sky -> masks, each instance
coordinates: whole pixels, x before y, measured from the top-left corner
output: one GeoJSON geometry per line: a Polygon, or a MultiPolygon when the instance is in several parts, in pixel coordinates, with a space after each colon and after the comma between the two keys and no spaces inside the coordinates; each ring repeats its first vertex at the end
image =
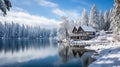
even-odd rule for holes
{"type": "MultiPolygon", "coordinates": [[[[13,7],[12,8],[10,12],[8,12],[8,15],[7,19],[9,20],[8,16],[9,17],[12,15],[11,21],[13,20],[14,22],[14,18],[19,18],[19,24],[20,23],[24,23],[34,25],[38,25],[38,24],[42,25],[46,25],[47,23],[48,27],[50,23],[51,25],[51,27],[56,25],[56,26],[60,24],[58,23],[61,23],[61,16],[66,16],[72,19],[80,19],[81,15],[82,12],[84,8],[89,11],[88,12],[88,14],[92,6],[93,5],[95,4],[97,6],[98,10],[103,12],[107,10],[109,10],[113,7],[114,1],[115,0],[10,0],[12,4],[13,7]],[[24,16],[24,21],[20,21],[21,20],[23,19],[24,16]],[[30,20],[31,18],[32,20],[31,22],[30,20]],[[30,21],[27,21],[25,20],[29,20],[30,21]],[[15,15],[16,17],[14,17],[15,15]],[[22,19],[21,17],[22,15],[22,19]],[[20,13],[22,14],[19,14],[20,13]]],[[[7,18],[2,18],[3,20],[7,18]]],[[[18,22],[17,20],[16,22],[18,22]]]]}

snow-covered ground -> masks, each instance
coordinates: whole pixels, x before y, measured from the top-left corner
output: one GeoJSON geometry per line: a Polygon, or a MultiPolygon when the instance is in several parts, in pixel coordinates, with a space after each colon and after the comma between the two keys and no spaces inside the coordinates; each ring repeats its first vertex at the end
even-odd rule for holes
{"type": "Polygon", "coordinates": [[[112,47],[114,48],[109,48],[101,50],[101,51],[96,61],[89,65],[89,67],[120,67],[120,47],[112,47]]]}
{"type": "Polygon", "coordinates": [[[112,39],[112,36],[114,35],[110,35],[107,34],[100,36],[93,39],[94,42],[94,40],[98,41],[102,41],[101,42],[103,41],[107,41],[107,43],[92,44],[91,46],[85,47],[89,49],[93,49],[96,50],[99,54],[97,58],[96,56],[96,61],[94,61],[91,65],[90,63],[89,67],[120,67],[120,42],[116,42],[113,37],[112,39]]]}

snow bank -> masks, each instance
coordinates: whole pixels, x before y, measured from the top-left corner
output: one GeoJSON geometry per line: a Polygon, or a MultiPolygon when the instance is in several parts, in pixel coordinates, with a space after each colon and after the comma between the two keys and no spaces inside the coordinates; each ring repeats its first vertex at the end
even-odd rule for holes
{"type": "Polygon", "coordinates": [[[120,67],[120,42],[116,42],[114,38],[112,36],[114,35],[110,35],[106,34],[107,35],[103,35],[95,38],[97,42],[98,41],[102,39],[105,39],[103,40],[109,42],[107,43],[103,43],[99,44],[95,43],[97,44],[90,44],[92,45],[85,48],[87,48],[96,50],[99,54],[97,58],[96,57],[97,60],[88,66],[91,67],[120,67]]]}
{"type": "Polygon", "coordinates": [[[120,46],[118,47],[116,47],[105,49],[100,52],[99,57],[96,61],[89,65],[89,67],[120,67],[120,46]]]}

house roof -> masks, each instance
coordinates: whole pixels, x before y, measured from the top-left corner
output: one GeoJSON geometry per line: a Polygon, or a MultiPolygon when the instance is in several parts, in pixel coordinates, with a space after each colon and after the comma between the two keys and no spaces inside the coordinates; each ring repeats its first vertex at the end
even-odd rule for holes
{"type": "Polygon", "coordinates": [[[84,31],[82,27],[80,26],[79,25],[77,32],[84,31]]]}
{"type": "Polygon", "coordinates": [[[72,31],[73,32],[77,32],[77,28],[75,26],[72,31]]]}
{"type": "Polygon", "coordinates": [[[75,27],[77,30],[78,33],[79,28],[82,28],[83,31],[93,32],[97,32],[96,31],[93,27],[85,25],[82,25],[78,26],[72,26],[68,31],[69,34],[72,34],[75,27]]]}
{"type": "Polygon", "coordinates": [[[96,31],[93,27],[84,25],[81,25],[81,28],[85,31],[90,31],[95,32],[96,31]]]}

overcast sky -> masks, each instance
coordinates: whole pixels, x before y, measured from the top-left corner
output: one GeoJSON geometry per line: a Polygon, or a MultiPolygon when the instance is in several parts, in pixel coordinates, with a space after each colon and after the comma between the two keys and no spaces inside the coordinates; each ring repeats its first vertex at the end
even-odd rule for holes
{"type": "Polygon", "coordinates": [[[10,12],[8,12],[8,14],[6,18],[4,18],[0,17],[1,18],[3,19],[0,19],[1,21],[5,20],[5,21],[7,20],[8,22],[8,20],[17,22],[22,23],[33,25],[39,25],[39,24],[43,26],[45,25],[52,26],[50,27],[55,26],[57,27],[57,26],[61,21],[61,16],[67,16],[73,19],[79,19],[83,10],[83,8],[86,8],[89,12],[93,4],[97,4],[96,5],[99,11],[105,12],[103,11],[107,10],[111,10],[109,9],[113,7],[114,0],[11,0],[12,6],[13,6],[10,12]]]}

